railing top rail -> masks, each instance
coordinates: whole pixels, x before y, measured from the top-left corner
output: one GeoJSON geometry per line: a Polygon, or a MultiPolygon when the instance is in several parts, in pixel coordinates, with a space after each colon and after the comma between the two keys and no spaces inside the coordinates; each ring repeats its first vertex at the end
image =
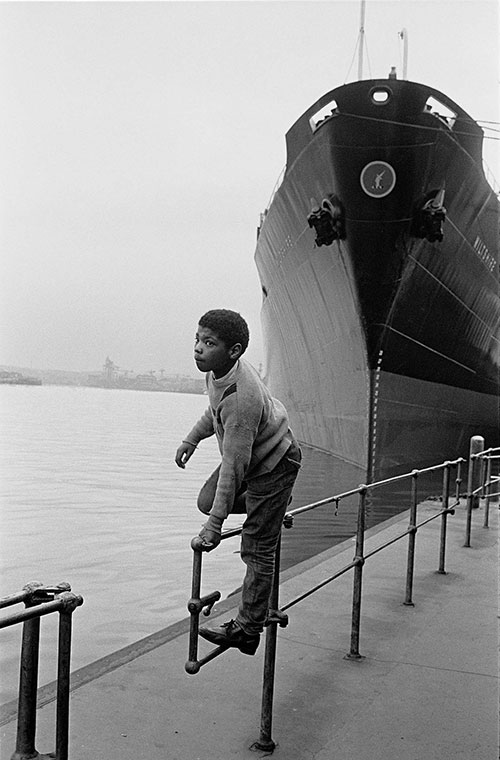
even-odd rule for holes
{"type": "MultiPolygon", "coordinates": [[[[340,501],[348,497],[353,496],[362,492],[404,480],[413,477],[454,466],[465,462],[466,460],[461,457],[422,469],[415,469],[410,472],[383,480],[368,484],[361,484],[355,488],[291,510],[286,513],[287,516],[292,517],[331,503],[340,501]]],[[[241,526],[222,532],[222,539],[230,538],[241,534],[242,530],[241,526]]]]}
{"type": "Polygon", "coordinates": [[[47,586],[37,581],[32,581],[24,586],[22,590],[6,597],[0,599],[0,609],[2,609],[23,602],[27,604],[39,603],[43,601],[47,601],[52,599],[54,595],[57,595],[67,591],[71,591],[71,587],[69,583],[63,582],[55,586],[47,586]]]}
{"type": "Polygon", "coordinates": [[[332,502],[337,502],[347,497],[372,489],[407,479],[411,477],[417,477],[421,474],[427,473],[465,462],[462,457],[452,461],[447,461],[440,464],[418,470],[418,468],[408,473],[372,483],[368,484],[362,484],[351,490],[292,510],[286,514],[293,516],[332,502]]]}
{"type": "Polygon", "coordinates": [[[493,447],[488,449],[478,452],[473,456],[483,456],[490,455],[495,452],[499,452],[500,454],[500,447],[493,447]]]}
{"type": "Polygon", "coordinates": [[[0,609],[2,609],[22,602],[28,598],[29,594],[28,592],[23,590],[0,599],[0,609]]]}
{"type": "Polygon", "coordinates": [[[28,620],[47,615],[53,612],[59,612],[61,611],[71,613],[79,606],[83,604],[83,597],[72,592],[65,591],[52,600],[30,607],[16,613],[12,613],[0,620],[0,629],[6,628],[28,620]]]}

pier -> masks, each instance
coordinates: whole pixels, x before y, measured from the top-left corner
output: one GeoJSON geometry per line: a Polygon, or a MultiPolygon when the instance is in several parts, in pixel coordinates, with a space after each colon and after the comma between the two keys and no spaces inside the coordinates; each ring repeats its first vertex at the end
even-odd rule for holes
{"type": "MultiPolygon", "coordinates": [[[[406,541],[398,541],[370,558],[364,578],[360,660],[348,659],[351,620],[352,577],[346,574],[293,607],[287,629],[279,630],[273,719],[274,757],[290,760],[465,760],[493,760],[498,754],[497,580],[498,553],[498,505],[491,503],[487,528],[484,524],[484,498],[474,510],[469,546],[464,545],[470,511],[464,498],[447,522],[446,573],[439,573],[440,520],[429,522],[418,530],[413,587],[413,606],[405,604],[406,541]]],[[[252,747],[259,736],[264,640],[253,658],[230,649],[193,676],[184,671],[189,625],[186,619],[72,674],[70,745],[69,757],[75,760],[147,760],[158,756],[167,760],[220,760],[266,756],[252,747]]],[[[280,591],[282,606],[353,561],[356,540],[350,539],[282,573],[280,591]]],[[[40,690],[41,707],[38,712],[37,749],[40,753],[53,751],[54,706],[48,686],[40,690]]],[[[407,511],[365,532],[366,554],[407,529],[410,515],[407,511]]],[[[2,727],[1,760],[10,760],[15,744],[15,716],[2,727]]],[[[224,621],[236,615],[237,596],[217,604],[210,619],[224,621]]],[[[431,501],[419,505],[419,517],[424,520],[439,508],[431,501]]]]}

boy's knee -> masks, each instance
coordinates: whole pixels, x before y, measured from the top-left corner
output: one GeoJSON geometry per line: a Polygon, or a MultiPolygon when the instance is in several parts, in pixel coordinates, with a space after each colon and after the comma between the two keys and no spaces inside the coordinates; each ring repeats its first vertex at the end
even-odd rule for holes
{"type": "Polygon", "coordinates": [[[206,515],[210,513],[212,507],[216,492],[220,468],[220,465],[209,477],[200,490],[197,501],[197,507],[202,513],[206,515]]]}
{"type": "Polygon", "coordinates": [[[202,490],[198,496],[197,503],[197,507],[203,514],[208,515],[210,512],[213,503],[213,499],[207,498],[207,496],[202,490]]]}
{"type": "Polygon", "coordinates": [[[211,493],[211,489],[206,488],[202,488],[198,495],[198,499],[196,505],[200,511],[205,515],[209,514],[212,507],[213,502],[214,504],[213,494],[211,493]]]}

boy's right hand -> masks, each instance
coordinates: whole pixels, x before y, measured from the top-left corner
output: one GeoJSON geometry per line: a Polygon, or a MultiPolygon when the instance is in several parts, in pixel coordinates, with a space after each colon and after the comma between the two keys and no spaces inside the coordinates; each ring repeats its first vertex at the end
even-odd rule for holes
{"type": "Polygon", "coordinates": [[[175,457],[175,462],[179,468],[184,469],[186,464],[196,449],[195,445],[188,442],[183,441],[177,450],[175,457]]]}

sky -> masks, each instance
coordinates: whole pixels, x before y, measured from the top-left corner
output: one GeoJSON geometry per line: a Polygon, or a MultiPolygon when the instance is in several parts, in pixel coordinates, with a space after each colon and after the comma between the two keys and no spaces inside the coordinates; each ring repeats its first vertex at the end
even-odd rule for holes
{"type": "MultiPolygon", "coordinates": [[[[196,376],[191,352],[198,318],[210,308],[229,308],[240,312],[249,322],[251,337],[248,359],[257,367],[264,357],[260,326],[261,290],[254,262],[257,224],[286,160],[284,135],[297,118],[324,93],[356,78],[360,6],[358,0],[169,2],[0,2],[0,365],[80,371],[98,371],[108,355],[121,368],[137,372],[159,369],[196,376]]],[[[408,78],[443,91],[476,119],[486,123],[485,159],[499,181],[499,6],[496,0],[367,0],[363,78],[386,77],[395,65],[401,78],[403,51],[399,31],[406,29],[408,41],[408,78]]]]}

